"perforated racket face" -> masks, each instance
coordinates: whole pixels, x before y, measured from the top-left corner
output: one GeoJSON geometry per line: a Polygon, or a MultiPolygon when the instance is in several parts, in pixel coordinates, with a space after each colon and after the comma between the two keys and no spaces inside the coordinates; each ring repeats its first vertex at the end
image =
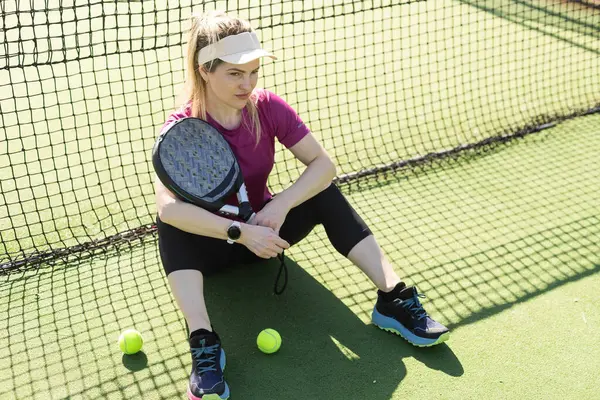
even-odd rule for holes
{"type": "Polygon", "coordinates": [[[177,187],[177,191],[185,197],[192,196],[202,201],[210,203],[218,202],[237,189],[236,185],[240,173],[239,166],[228,144],[218,131],[206,122],[196,118],[186,118],[176,122],[162,134],[158,148],[157,155],[164,172],[177,187]]]}

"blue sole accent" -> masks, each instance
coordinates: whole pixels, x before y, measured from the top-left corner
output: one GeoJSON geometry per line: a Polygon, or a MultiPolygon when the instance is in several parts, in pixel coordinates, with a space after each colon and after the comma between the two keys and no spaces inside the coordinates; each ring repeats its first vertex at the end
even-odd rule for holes
{"type": "Polygon", "coordinates": [[[220,362],[221,370],[224,371],[226,363],[226,358],[225,353],[222,347],[221,352],[220,362]]]}
{"type": "Polygon", "coordinates": [[[373,323],[382,329],[398,334],[410,343],[416,346],[423,347],[432,346],[443,342],[449,338],[449,333],[445,333],[436,339],[423,338],[416,335],[411,332],[398,321],[390,317],[385,316],[378,312],[376,308],[374,307],[372,315],[372,319],[373,323]]]}
{"type": "Polygon", "coordinates": [[[226,382],[225,384],[225,388],[224,393],[219,397],[223,400],[225,400],[229,399],[230,393],[229,387],[226,382]]]}
{"type": "MultiPolygon", "coordinates": [[[[224,392],[220,396],[221,400],[226,400],[228,399],[230,395],[230,391],[227,383],[225,381],[225,388],[224,392]]],[[[226,363],[226,357],[223,348],[221,350],[221,355],[220,362],[221,370],[224,371],[226,363]]]]}

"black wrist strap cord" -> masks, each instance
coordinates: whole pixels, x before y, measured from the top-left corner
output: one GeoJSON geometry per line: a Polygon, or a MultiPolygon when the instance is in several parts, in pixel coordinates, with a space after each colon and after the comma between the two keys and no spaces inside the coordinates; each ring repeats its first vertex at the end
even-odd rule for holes
{"type": "Polygon", "coordinates": [[[278,295],[282,294],[285,289],[287,285],[288,279],[288,273],[287,266],[285,263],[284,251],[282,253],[278,255],[278,257],[280,261],[280,266],[276,279],[274,286],[274,292],[277,296],[278,295]],[[278,284],[281,277],[282,273],[284,274],[284,282],[282,287],[279,291],[278,287],[278,284]]]}

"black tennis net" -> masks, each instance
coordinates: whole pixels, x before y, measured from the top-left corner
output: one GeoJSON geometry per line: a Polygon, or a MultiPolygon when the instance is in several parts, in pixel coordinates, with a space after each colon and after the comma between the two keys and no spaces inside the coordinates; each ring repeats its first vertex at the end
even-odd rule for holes
{"type": "MultiPolygon", "coordinates": [[[[0,6],[0,274],[71,257],[83,257],[106,249],[139,243],[154,232],[154,196],[150,149],[167,114],[179,106],[184,77],[185,38],[191,14],[221,8],[250,20],[266,48],[273,49],[281,60],[263,65],[260,85],[279,94],[294,107],[336,161],[340,175],[335,181],[349,186],[489,150],[503,143],[531,134],[571,118],[600,110],[600,10],[594,1],[404,1],[253,1],[205,2],[179,1],[174,8],[170,2],[77,0],[15,1],[1,1],[0,6]]],[[[281,191],[299,175],[303,167],[288,154],[278,150],[276,164],[268,183],[273,191],[281,191]]]]}

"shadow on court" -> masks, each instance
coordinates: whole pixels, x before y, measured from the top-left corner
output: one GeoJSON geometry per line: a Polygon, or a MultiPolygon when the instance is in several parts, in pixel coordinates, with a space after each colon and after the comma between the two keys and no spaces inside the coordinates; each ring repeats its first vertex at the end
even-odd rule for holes
{"type": "Polygon", "coordinates": [[[561,41],[573,46],[590,52],[594,54],[600,54],[597,48],[587,45],[588,41],[583,41],[577,37],[588,37],[595,41],[600,37],[600,26],[595,21],[595,14],[600,6],[581,2],[562,3],[558,2],[530,2],[519,0],[509,0],[494,2],[479,0],[458,0],[462,3],[524,27],[529,30],[561,41]]]}
{"type": "Polygon", "coordinates": [[[463,366],[447,344],[431,348],[415,348],[399,337],[383,331],[372,325],[366,325],[339,299],[290,259],[286,259],[289,272],[289,281],[285,292],[279,296],[273,294],[273,286],[279,263],[273,261],[238,267],[206,279],[205,296],[214,329],[220,334],[227,357],[226,377],[235,398],[250,399],[348,399],[352,398],[389,399],[406,375],[404,359],[414,358],[431,368],[452,376],[463,375],[463,366]],[[255,338],[261,330],[269,327],[278,330],[282,337],[282,347],[278,353],[271,355],[262,354],[256,347],[255,338]]]}

